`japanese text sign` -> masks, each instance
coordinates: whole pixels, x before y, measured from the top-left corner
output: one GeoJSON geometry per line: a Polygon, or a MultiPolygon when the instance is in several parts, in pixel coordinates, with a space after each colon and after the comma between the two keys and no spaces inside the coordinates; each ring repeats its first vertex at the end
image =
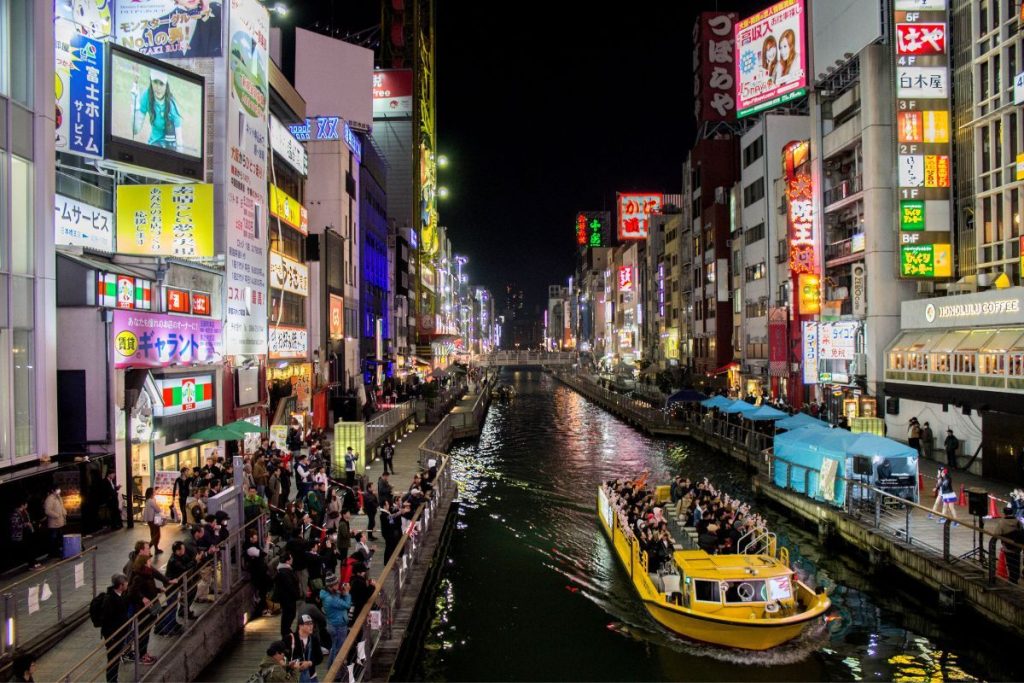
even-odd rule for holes
{"type": "Polygon", "coordinates": [[[618,288],[620,292],[629,292],[633,291],[633,266],[623,266],[618,269],[618,288]]]}
{"type": "Polygon", "coordinates": [[[303,146],[275,116],[270,115],[270,138],[273,151],[279,155],[294,169],[304,176],[308,176],[308,155],[303,146]]]}
{"type": "Polygon", "coordinates": [[[900,276],[917,278],[948,277],[952,276],[952,259],[951,246],[947,244],[919,244],[907,245],[903,244],[900,249],[900,276]]]}
{"type": "Polygon", "coordinates": [[[113,213],[58,194],[55,197],[55,244],[60,245],[85,247],[107,252],[114,252],[114,222],[113,213]]]}
{"type": "Polygon", "coordinates": [[[589,248],[610,247],[610,212],[578,212],[576,216],[576,238],[578,246],[589,248]]]}
{"type": "Polygon", "coordinates": [[[211,299],[208,293],[197,292],[193,291],[191,294],[191,307],[193,315],[208,316],[212,315],[211,299]]]}
{"type": "Polygon", "coordinates": [[[650,225],[650,215],[662,212],[663,195],[650,193],[617,193],[618,221],[618,239],[623,240],[642,240],[648,237],[650,225]]]}
{"type": "Polygon", "coordinates": [[[784,0],[760,12],[736,23],[735,30],[736,63],[735,68],[737,116],[742,117],[788,102],[805,94],[807,83],[806,63],[807,59],[804,0],[784,0]]]}
{"type": "Polygon", "coordinates": [[[856,322],[844,322],[820,323],[818,327],[818,334],[819,340],[818,355],[822,359],[854,360],[857,334],[860,324],[856,322]]]}
{"type": "Polygon", "coordinates": [[[103,42],[85,36],[75,30],[75,24],[59,18],[54,25],[56,71],[55,78],[56,113],[56,150],[101,159],[104,153],[105,115],[105,63],[103,42]]]}
{"type": "Polygon", "coordinates": [[[813,200],[813,187],[811,175],[806,165],[796,163],[798,159],[807,159],[807,141],[789,143],[784,149],[787,172],[787,181],[786,194],[788,209],[789,237],[789,259],[791,272],[795,274],[809,274],[817,272],[815,220],[813,200]]]}
{"type": "Polygon", "coordinates": [[[344,335],[344,305],[342,296],[331,294],[329,296],[329,334],[331,339],[341,339],[344,335]]]}
{"type": "Polygon", "coordinates": [[[147,367],[166,367],[173,364],[186,365],[197,365],[218,362],[223,356],[222,326],[219,320],[169,315],[141,313],[118,310],[114,312],[113,332],[115,368],[147,367]]]}
{"type": "Polygon", "coordinates": [[[738,17],[736,13],[712,12],[701,12],[698,17],[693,29],[694,113],[696,122],[729,120],[735,118],[735,51],[734,26],[738,17]]]}
{"type": "Polygon", "coordinates": [[[898,55],[937,55],[946,53],[946,27],[944,23],[902,23],[896,25],[896,46],[898,55]]]}
{"type": "Polygon", "coordinates": [[[303,296],[308,296],[309,290],[308,267],[277,252],[271,251],[270,257],[271,287],[294,293],[303,296]]]}
{"type": "Polygon", "coordinates": [[[132,0],[127,2],[119,1],[115,4],[118,42],[122,45],[142,54],[164,59],[175,58],[216,57],[221,55],[221,30],[222,16],[227,4],[218,2],[167,2],[163,0],[132,0]]]}
{"type": "Polygon", "coordinates": [[[212,257],[214,253],[213,184],[188,184],[184,185],[117,185],[117,253],[152,256],[169,256],[183,258],[212,257]]]}
{"type": "Polygon", "coordinates": [[[279,326],[271,325],[269,332],[269,354],[271,359],[298,358],[305,358],[308,347],[308,339],[307,330],[303,328],[279,326]]]}
{"type": "Polygon", "coordinates": [[[274,185],[269,185],[270,197],[270,213],[292,227],[300,231],[304,235],[308,234],[308,212],[298,201],[279,188],[274,185]]]}
{"type": "Polygon", "coordinates": [[[165,287],[166,305],[165,307],[168,312],[188,314],[191,313],[191,299],[188,291],[169,287],[165,287]]]}
{"type": "Polygon", "coordinates": [[[818,384],[818,323],[806,321],[802,323],[802,352],[803,384],[818,384]]]}

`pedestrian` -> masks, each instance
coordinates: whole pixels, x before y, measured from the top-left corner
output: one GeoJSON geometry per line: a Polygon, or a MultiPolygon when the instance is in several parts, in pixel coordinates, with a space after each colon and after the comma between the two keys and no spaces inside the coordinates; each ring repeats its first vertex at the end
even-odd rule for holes
{"type": "Polygon", "coordinates": [[[925,421],[922,426],[921,431],[921,457],[931,457],[934,445],[934,439],[932,430],[930,426],[929,422],[925,421]]]}
{"type": "Polygon", "coordinates": [[[262,496],[267,496],[267,485],[269,481],[269,472],[266,465],[265,458],[260,454],[256,454],[255,461],[252,470],[253,477],[255,481],[258,493],[262,496]]]}
{"type": "Polygon", "coordinates": [[[390,442],[389,442],[384,445],[382,452],[383,468],[385,474],[394,472],[393,460],[395,451],[394,445],[390,442]]]}
{"type": "MultiPolygon", "coordinates": [[[[950,517],[956,520],[957,516],[955,506],[957,499],[957,495],[954,490],[951,478],[947,467],[941,467],[938,472],[937,481],[934,490],[936,497],[929,519],[935,518],[934,513],[938,512],[941,505],[941,514],[950,517]]],[[[958,522],[954,520],[951,526],[958,526],[958,522]]],[[[941,523],[945,520],[941,517],[937,520],[941,523]]]]}
{"type": "Polygon", "coordinates": [[[312,482],[310,470],[308,464],[308,456],[304,454],[298,456],[298,462],[295,469],[295,476],[297,489],[296,500],[301,500],[305,498],[311,488],[311,482],[312,482]]]}
{"type": "Polygon", "coordinates": [[[182,528],[188,525],[187,505],[191,492],[191,469],[187,466],[181,468],[180,475],[174,482],[172,490],[172,497],[170,505],[172,512],[175,510],[175,501],[177,501],[180,512],[180,516],[179,520],[182,528]]]}
{"type": "Polygon", "coordinates": [[[393,502],[393,488],[390,479],[389,473],[385,470],[379,478],[377,484],[377,492],[378,502],[382,505],[384,501],[393,502]]]}
{"type": "Polygon", "coordinates": [[[356,465],[358,457],[351,446],[348,446],[345,455],[345,464],[346,484],[350,487],[355,486],[356,465]]]}
{"type": "Polygon", "coordinates": [[[353,535],[351,528],[351,513],[348,509],[343,509],[338,522],[337,541],[337,545],[340,552],[347,557],[353,535]]]}
{"type": "Polygon", "coordinates": [[[159,547],[161,532],[160,528],[164,522],[163,514],[155,498],[155,492],[153,487],[148,487],[145,492],[145,501],[143,513],[143,520],[147,523],[150,533],[150,543],[153,549],[154,554],[159,554],[163,552],[159,547]]]}
{"type": "Polygon", "coordinates": [[[132,575],[129,583],[128,598],[134,613],[139,618],[139,633],[137,657],[140,657],[139,661],[145,664],[153,664],[157,659],[148,653],[148,646],[151,632],[161,608],[158,598],[160,594],[165,592],[167,586],[176,584],[178,580],[170,580],[152,566],[153,556],[141,555],[134,560],[132,575]],[[159,589],[156,584],[157,579],[165,585],[159,589]]]}
{"type": "Polygon", "coordinates": [[[121,517],[120,500],[120,485],[116,483],[116,473],[112,468],[107,474],[101,487],[102,495],[98,498],[101,501],[102,509],[106,510],[107,522],[108,526],[113,530],[119,530],[123,525],[121,517]]]}
{"type": "Polygon", "coordinates": [[[1007,505],[1003,511],[1003,517],[994,520],[994,526],[990,532],[993,536],[1001,538],[1002,551],[1005,558],[1008,580],[1015,584],[1019,582],[1021,565],[1021,544],[1024,540],[1024,531],[1019,520],[1014,515],[1014,507],[1007,505]]]}
{"type": "Polygon", "coordinates": [[[272,467],[269,472],[266,489],[269,505],[274,508],[280,508],[282,489],[282,484],[279,467],[272,467]]]}
{"type": "Polygon", "coordinates": [[[308,614],[302,614],[299,618],[299,622],[292,641],[290,660],[299,662],[298,670],[300,683],[311,683],[317,680],[316,666],[322,662],[323,656],[319,639],[315,631],[315,624],[313,618],[308,614]]]}
{"type": "Polygon", "coordinates": [[[63,538],[67,515],[61,495],[61,490],[58,485],[54,484],[50,486],[49,493],[44,502],[44,509],[48,533],[49,545],[49,553],[59,559],[63,556],[63,538]]]}
{"type": "Polygon", "coordinates": [[[288,659],[291,649],[290,643],[283,640],[273,641],[266,651],[266,655],[259,665],[258,672],[259,679],[264,683],[296,683],[298,679],[299,664],[288,659]]]}
{"type": "Polygon", "coordinates": [[[120,661],[126,642],[126,632],[121,629],[131,618],[131,614],[127,596],[128,580],[123,574],[114,574],[111,580],[111,585],[107,590],[102,601],[101,635],[105,642],[107,660],[106,673],[106,680],[110,683],[116,683],[118,679],[118,672],[120,661]]]}
{"type": "Polygon", "coordinates": [[[279,480],[281,488],[280,503],[283,504],[288,501],[291,493],[291,474],[290,463],[282,460],[280,467],[279,480]]]}
{"type": "Polygon", "coordinates": [[[907,433],[908,437],[908,445],[920,454],[921,448],[921,429],[917,418],[914,417],[909,420],[907,433]]]}
{"type": "Polygon", "coordinates": [[[10,517],[9,524],[9,536],[11,541],[14,557],[21,560],[32,570],[40,568],[41,564],[37,560],[34,548],[34,529],[28,511],[28,502],[23,500],[17,504],[10,517]]]}
{"type": "MultiPolygon", "coordinates": [[[[175,541],[172,546],[172,555],[166,568],[166,575],[169,581],[180,581],[182,576],[187,576],[197,568],[195,557],[189,554],[184,541],[175,541]]],[[[185,607],[178,610],[179,617],[184,620],[186,616],[193,619],[197,617],[192,611],[192,607],[197,595],[197,576],[188,582],[188,590],[185,600],[185,607]]]]}
{"type": "Polygon", "coordinates": [[[289,551],[285,550],[282,554],[277,569],[274,586],[274,601],[280,604],[281,610],[280,632],[283,638],[288,639],[292,633],[291,627],[296,615],[298,601],[300,596],[298,580],[292,568],[293,557],[289,551]]]}
{"type": "Polygon", "coordinates": [[[326,576],[324,588],[320,592],[320,598],[327,621],[327,630],[331,638],[331,646],[327,662],[329,668],[332,664],[348,634],[349,613],[352,602],[349,592],[349,584],[340,582],[335,574],[331,573],[326,576]]]}
{"type": "Polygon", "coordinates": [[[958,466],[957,459],[957,454],[960,444],[959,440],[954,434],[952,428],[948,428],[946,437],[944,443],[944,448],[946,455],[946,464],[955,470],[958,466]]]}
{"type": "Polygon", "coordinates": [[[379,507],[379,501],[374,489],[374,484],[368,483],[366,489],[363,494],[363,510],[368,519],[367,528],[368,535],[370,540],[377,540],[373,533],[376,527],[377,515],[379,507]]]}
{"type": "Polygon", "coordinates": [[[11,667],[11,681],[21,683],[34,683],[34,675],[36,668],[37,658],[31,654],[25,654],[14,658],[11,667]]]}

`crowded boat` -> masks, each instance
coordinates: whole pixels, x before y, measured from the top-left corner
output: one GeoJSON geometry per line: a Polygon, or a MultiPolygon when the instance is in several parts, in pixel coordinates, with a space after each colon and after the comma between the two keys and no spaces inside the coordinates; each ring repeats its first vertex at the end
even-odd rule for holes
{"type": "Polygon", "coordinates": [[[763,518],[704,479],[698,482],[678,477],[669,484],[651,487],[646,473],[635,479],[613,479],[598,488],[598,511],[603,529],[650,615],[663,626],[683,637],[739,649],[766,650],[792,640],[831,607],[828,597],[799,581],[789,565],[788,549],[779,546],[763,518]]]}

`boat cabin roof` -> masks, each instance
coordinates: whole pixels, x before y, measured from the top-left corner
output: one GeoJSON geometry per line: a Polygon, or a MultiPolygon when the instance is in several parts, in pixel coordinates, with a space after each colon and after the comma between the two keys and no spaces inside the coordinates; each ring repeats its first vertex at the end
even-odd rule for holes
{"type": "Polygon", "coordinates": [[[764,555],[731,554],[719,555],[710,555],[703,550],[696,549],[692,550],[677,550],[674,554],[674,559],[688,577],[719,580],[765,578],[789,575],[793,572],[777,560],[764,555]]]}

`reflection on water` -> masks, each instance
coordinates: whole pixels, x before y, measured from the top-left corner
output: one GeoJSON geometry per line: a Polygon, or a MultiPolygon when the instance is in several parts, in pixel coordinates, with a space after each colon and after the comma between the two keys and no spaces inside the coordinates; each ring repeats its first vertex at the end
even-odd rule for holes
{"type": "Polygon", "coordinates": [[[813,537],[764,509],[801,576],[810,584],[826,586],[834,605],[829,622],[769,654],[715,648],[676,637],[659,627],[645,612],[601,533],[594,510],[598,482],[650,468],[653,482],[680,471],[692,477],[706,476],[735,497],[752,498],[743,469],[727,458],[684,443],[684,453],[669,454],[679,443],[649,438],[542,374],[519,371],[502,378],[515,384],[519,395],[511,403],[493,403],[479,442],[455,447],[454,463],[462,505],[447,564],[434,601],[434,618],[415,673],[422,680],[895,680],[900,681],[1010,679],[1024,675],[1019,664],[1003,661],[974,635],[950,632],[932,608],[893,591],[873,589],[856,561],[827,555],[813,537]]]}

